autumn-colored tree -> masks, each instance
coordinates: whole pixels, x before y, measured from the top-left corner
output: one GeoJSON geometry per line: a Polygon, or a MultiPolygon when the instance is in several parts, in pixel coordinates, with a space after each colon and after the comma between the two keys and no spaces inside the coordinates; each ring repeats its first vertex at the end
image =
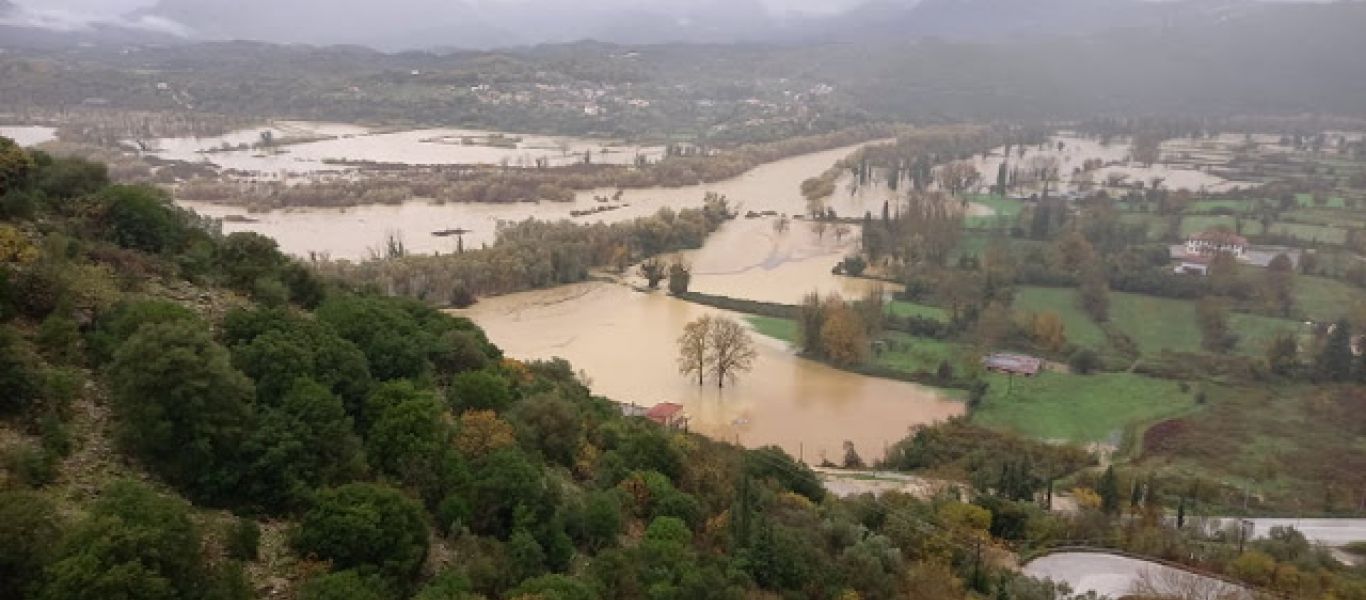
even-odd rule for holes
{"type": "Polygon", "coordinates": [[[0,196],[25,179],[34,168],[35,164],[31,156],[9,138],[0,137],[0,196]]]}
{"type": "Polygon", "coordinates": [[[709,370],[715,376],[718,387],[724,387],[727,380],[734,382],[739,373],[751,370],[753,363],[757,355],[752,338],[747,330],[739,323],[729,317],[714,317],[708,336],[711,355],[709,370]]]}
{"type": "Polygon", "coordinates": [[[1286,254],[1282,253],[1274,257],[1264,272],[1263,284],[1260,291],[1268,308],[1276,314],[1285,317],[1289,316],[1294,306],[1294,263],[1286,254]]]}
{"type": "Polygon", "coordinates": [[[687,376],[696,375],[698,387],[704,385],[704,377],[708,370],[712,356],[710,350],[710,337],[713,320],[711,316],[705,315],[685,325],[683,333],[677,341],[679,351],[678,364],[680,374],[687,376]]]}
{"type": "Polygon", "coordinates": [[[1067,342],[1064,322],[1056,312],[1047,311],[1034,314],[1031,320],[1031,334],[1036,344],[1052,352],[1059,352],[1066,346],[1067,342]]]}
{"type": "Polygon", "coordinates": [[[1108,321],[1109,301],[1109,286],[1102,273],[1097,270],[1093,270],[1083,275],[1081,285],[1078,292],[1078,300],[1081,307],[1092,319],[1098,322],[1108,321]]]}
{"type": "Polygon", "coordinates": [[[1238,336],[1229,326],[1223,305],[1219,300],[1213,297],[1200,298],[1196,305],[1196,311],[1197,321],[1202,331],[1202,346],[1205,350],[1216,353],[1226,353],[1233,349],[1238,341],[1238,336]]]}
{"type": "Polygon", "coordinates": [[[464,455],[471,458],[479,458],[500,449],[510,447],[516,444],[515,432],[511,424],[499,417],[493,410],[473,410],[460,415],[454,442],[457,449],[464,455]]]}
{"type": "Polygon", "coordinates": [[[854,310],[841,302],[840,304],[826,307],[826,318],[821,328],[821,344],[824,356],[833,363],[844,366],[856,365],[866,360],[869,350],[869,343],[866,329],[861,316],[854,310]]]}

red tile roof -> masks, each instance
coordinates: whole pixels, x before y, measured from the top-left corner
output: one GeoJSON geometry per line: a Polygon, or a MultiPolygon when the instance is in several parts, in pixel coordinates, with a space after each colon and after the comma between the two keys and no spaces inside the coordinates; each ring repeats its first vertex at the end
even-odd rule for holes
{"type": "Polygon", "coordinates": [[[649,409],[645,414],[645,417],[657,422],[664,423],[671,419],[682,411],[684,407],[680,404],[667,402],[657,404],[649,409]]]}

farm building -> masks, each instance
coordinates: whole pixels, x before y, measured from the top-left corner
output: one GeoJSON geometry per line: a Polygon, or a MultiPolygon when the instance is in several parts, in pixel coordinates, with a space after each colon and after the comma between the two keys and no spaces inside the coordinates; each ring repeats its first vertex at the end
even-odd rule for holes
{"type": "Polygon", "coordinates": [[[670,402],[664,402],[655,405],[645,412],[644,417],[666,427],[679,429],[687,427],[688,418],[683,413],[683,406],[679,404],[670,402]]]}
{"type": "Polygon", "coordinates": [[[983,358],[982,363],[985,368],[990,371],[1012,375],[1035,376],[1042,370],[1043,362],[1040,358],[1025,355],[1008,353],[993,353],[983,358]]]}

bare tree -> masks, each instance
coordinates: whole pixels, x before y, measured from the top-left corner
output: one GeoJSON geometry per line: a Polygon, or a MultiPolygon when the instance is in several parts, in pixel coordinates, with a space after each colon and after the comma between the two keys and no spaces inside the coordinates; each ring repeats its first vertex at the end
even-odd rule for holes
{"type": "Polygon", "coordinates": [[[773,228],[776,234],[782,234],[789,230],[790,226],[790,219],[786,216],[782,216],[773,222],[773,228]]]}
{"type": "Polygon", "coordinates": [[[678,364],[680,374],[687,376],[695,374],[700,388],[704,383],[704,377],[711,363],[710,338],[713,321],[712,316],[704,316],[685,325],[683,333],[677,341],[679,353],[678,364]]]}
{"type": "Polygon", "coordinates": [[[1059,179],[1061,167],[1061,162],[1058,157],[1049,155],[1039,155],[1031,158],[1029,164],[1030,168],[1037,180],[1041,182],[1042,186],[1042,190],[1041,197],[1047,199],[1051,184],[1059,179]]]}
{"type": "Polygon", "coordinates": [[[936,175],[940,188],[954,196],[960,196],[979,182],[981,176],[975,165],[971,161],[963,160],[951,162],[940,167],[936,170],[936,175]]]}
{"type": "Polygon", "coordinates": [[[833,231],[837,242],[841,242],[843,238],[849,234],[851,230],[849,226],[845,224],[840,224],[835,227],[833,231]]]}
{"type": "Polygon", "coordinates": [[[814,220],[810,225],[811,231],[816,234],[819,240],[823,241],[825,233],[829,228],[829,224],[823,220],[814,220]]]}
{"type": "Polygon", "coordinates": [[[653,257],[641,263],[639,270],[640,276],[646,279],[650,289],[657,289],[659,282],[667,277],[667,267],[660,259],[653,257]]]}
{"type": "Polygon", "coordinates": [[[711,357],[710,371],[716,378],[718,387],[724,387],[726,380],[735,381],[739,372],[751,371],[753,362],[757,355],[752,338],[747,330],[736,321],[727,317],[717,317],[713,319],[708,337],[710,341],[711,357]]]}

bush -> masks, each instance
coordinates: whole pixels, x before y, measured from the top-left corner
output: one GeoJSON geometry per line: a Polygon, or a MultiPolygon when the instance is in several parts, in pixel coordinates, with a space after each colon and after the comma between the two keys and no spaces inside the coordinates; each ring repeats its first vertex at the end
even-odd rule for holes
{"type": "Polygon", "coordinates": [[[119,482],[106,489],[87,517],[62,540],[56,558],[46,571],[46,579],[37,597],[45,599],[100,600],[112,598],[201,598],[209,581],[201,561],[199,532],[190,517],[188,507],[180,501],[159,495],[143,484],[132,482],[119,482]]]}
{"type": "Polygon", "coordinates": [[[388,600],[394,596],[387,592],[384,582],[373,576],[363,576],[352,570],[321,575],[303,584],[299,590],[298,600],[388,600]]]}
{"type": "Polygon", "coordinates": [[[39,383],[34,370],[34,359],[17,333],[7,326],[0,326],[0,414],[21,412],[37,400],[39,395],[39,383]]]}
{"type": "Polygon", "coordinates": [[[244,518],[235,520],[230,526],[227,533],[226,548],[228,555],[234,559],[244,561],[255,561],[258,557],[261,532],[258,523],[251,519],[244,518]]]}
{"type": "Polygon", "coordinates": [[[498,412],[506,410],[513,401],[513,393],[509,384],[502,376],[486,371],[474,371],[459,374],[452,381],[447,392],[447,398],[452,408],[458,412],[474,410],[492,410],[498,412]]]}
{"type": "Polygon", "coordinates": [[[110,367],[108,380],[124,444],[170,482],[202,498],[219,499],[235,491],[236,455],[251,424],[254,393],[251,381],[231,366],[227,351],[213,341],[203,326],[189,321],[144,326],[119,348],[110,367]]]}
{"type": "Polygon", "coordinates": [[[335,568],[354,569],[363,574],[376,573],[402,581],[408,580],[420,570],[428,550],[427,530],[420,505],[397,490],[380,484],[354,483],[319,493],[315,505],[302,517],[293,544],[302,555],[312,555],[331,562],[335,568]]]}
{"type": "Polygon", "coordinates": [[[24,598],[24,590],[39,578],[52,554],[55,540],[59,539],[61,532],[61,524],[54,506],[46,497],[36,492],[15,490],[0,492],[0,599],[10,600],[24,598]]]}
{"type": "Polygon", "coordinates": [[[110,186],[100,193],[99,199],[104,209],[106,224],[104,231],[107,238],[122,247],[154,254],[177,248],[185,236],[184,218],[159,189],[142,186],[110,186]]]}
{"type": "Polygon", "coordinates": [[[1073,352],[1069,359],[1069,365],[1074,372],[1083,375],[1088,375],[1098,370],[1101,366],[1101,360],[1099,355],[1095,351],[1088,348],[1083,348],[1073,352]]]}

